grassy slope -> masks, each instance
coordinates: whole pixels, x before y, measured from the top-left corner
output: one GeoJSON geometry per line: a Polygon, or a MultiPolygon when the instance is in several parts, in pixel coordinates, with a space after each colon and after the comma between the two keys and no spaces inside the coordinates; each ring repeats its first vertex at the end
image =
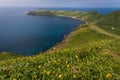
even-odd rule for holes
{"type": "Polygon", "coordinates": [[[90,80],[94,79],[97,80],[110,79],[108,78],[115,79],[120,79],[119,75],[120,69],[119,70],[120,64],[120,58],[119,54],[120,50],[119,48],[120,40],[115,38],[113,38],[97,32],[89,27],[89,25],[85,25],[80,28],[79,28],[74,31],[64,40],[64,44],[60,46],[63,46],[54,50],[50,50],[42,54],[36,56],[32,56],[25,58],[20,58],[7,61],[1,61],[0,64],[1,64],[0,71],[0,79],[6,80],[9,79],[11,80],[15,78],[17,79],[26,80],[30,79],[31,80],[50,80],[54,79],[56,80],[60,79],[69,80],[77,80],[75,79],[85,80],[89,79],[90,80]]]}
{"type": "Polygon", "coordinates": [[[119,80],[120,78],[120,68],[119,70],[120,64],[120,39],[112,34],[104,31],[91,25],[91,23],[93,24],[98,23],[99,20],[96,20],[96,18],[100,19],[104,16],[94,12],[89,12],[91,13],[85,12],[80,12],[66,11],[68,12],[60,11],[53,11],[54,15],[58,15],[73,16],[82,19],[87,20],[90,24],[79,27],[72,32],[69,36],[65,38],[61,44],[57,45],[55,50],[49,49],[51,50],[49,50],[43,54],[39,54],[39,55],[20,58],[18,56],[16,59],[12,59],[0,62],[0,80],[11,80],[15,79],[28,80],[59,80],[57,79],[64,80],[78,80],[76,79],[83,80],[94,80],[92,79],[98,80],[102,80],[107,79],[105,80],[115,79],[119,80]]]}
{"type": "Polygon", "coordinates": [[[20,57],[22,57],[22,56],[14,53],[8,52],[3,52],[1,53],[0,54],[0,61],[8,59],[6,60],[11,59],[12,59],[20,57]]]}

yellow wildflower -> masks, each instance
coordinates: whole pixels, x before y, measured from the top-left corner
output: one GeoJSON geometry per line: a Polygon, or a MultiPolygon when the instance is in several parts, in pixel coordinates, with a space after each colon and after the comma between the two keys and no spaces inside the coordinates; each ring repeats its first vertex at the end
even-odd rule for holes
{"type": "Polygon", "coordinates": [[[16,63],[16,61],[13,61],[13,63],[16,63]]]}
{"type": "Polygon", "coordinates": [[[58,77],[61,78],[62,78],[62,77],[61,73],[58,77]]]}
{"type": "Polygon", "coordinates": [[[69,63],[68,65],[67,63],[67,67],[70,67],[69,63]]]}
{"type": "Polygon", "coordinates": [[[110,74],[109,72],[106,76],[106,78],[111,78],[112,76],[111,72],[110,74]]]}
{"type": "Polygon", "coordinates": [[[73,75],[73,78],[76,78],[76,75],[73,75]]]}
{"type": "Polygon", "coordinates": [[[65,63],[67,64],[69,62],[66,61],[65,63]]]}
{"type": "Polygon", "coordinates": [[[42,67],[39,65],[38,68],[39,69],[42,67]]]}
{"type": "Polygon", "coordinates": [[[76,55],[75,57],[78,59],[79,57],[76,55]]]}
{"type": "Polygon", "coordinates": [[[37,75],[32,76],[36,79],[37,77],[37,75]]]}
{"type": "Polygon", "coordinates": [[[13,80],[18,80],[15,78],[13,78],[13,80]]]}
{"type": "Polygon", "coordinates": [[[68,51],[66,50],[68,49],[64,49],[64,52],[68,51]]]}
{"type": "Polygon", "coordinates": [[[44,70],[44,73],[46,73],[46,70],[44,70]]]}
{"type": "Polygon", "coordinates": [[[54,61],[55,64],[60,64],[56,61],[54,61]]]}
{"type": "Polygon", "coordinates": [[[50,63],[50,60],[48,60],[48,63],[50,63]]]}
{"type": "Polygon", "coordinates": [[[45,74],[49,75],[50,73],[50,71],[46,71],[48,72],[45,74]]]}

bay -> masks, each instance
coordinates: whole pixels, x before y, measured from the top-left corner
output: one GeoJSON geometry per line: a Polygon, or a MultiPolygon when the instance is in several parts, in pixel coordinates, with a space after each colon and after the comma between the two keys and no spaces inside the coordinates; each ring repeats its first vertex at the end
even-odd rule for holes
{"type": "Polygon", "coordinates": [[[36,10],[33,8],[0,8],[0,52],[12,52],[23,55],[34,55],[39,53],[40,52],[48,50],[50,48],[63,39],[65,35],[67,35],[74,29],[79,25],[84,23],[84,22],[70,18],[59,17],[41,16],[32,16],[26,15],[28,11],[32,10],[36,10]]]}

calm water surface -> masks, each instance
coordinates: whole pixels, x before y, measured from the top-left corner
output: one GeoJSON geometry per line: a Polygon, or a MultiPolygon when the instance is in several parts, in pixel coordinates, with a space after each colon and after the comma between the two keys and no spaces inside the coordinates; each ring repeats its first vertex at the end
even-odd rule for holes
{"type": "Polygon", "coordinates": [[[83,24],[83,22],[74,19],[68,18],[57,17],[41,16],[30,16],[26,15],[27,12],[33,9],[23,8],[0,8],[0,52],[13,52],[18,54],[27,55],[34,55],[42,51],[44,51],[50,48],[60,41],[65,37],[63,36],[68,34],[80,24],[83,24]]]}

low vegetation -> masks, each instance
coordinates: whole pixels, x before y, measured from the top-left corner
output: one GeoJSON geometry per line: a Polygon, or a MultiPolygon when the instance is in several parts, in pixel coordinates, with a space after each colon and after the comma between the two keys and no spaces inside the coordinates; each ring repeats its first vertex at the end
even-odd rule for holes
{"type": "Polygon", "coordinates": [[[24,56],[22,56],[14,53],[8,52],[3,52],[1,53],[0,54],[0,61],[3,60],[1,61],[5,60],[12,59],[20,57],[20,58],[24,56]]]}
{"type": "Polygon", "coordinates": [[[102,18],[101,19],[98,23],[95,23],[103,29],[111,33],[113,33],[119,35],[120,35],[120,10],[113,12],[106,15],[102,18]]]}
{"type": "Polygon", "coordinates": [[[93,13],[83,12],[73,12],[75,13],[69,12],[64,13],[61,11],[57,12],[53,11],[55,16],[56,15],[61,14],[61,15],[70,16],[81,17],[89,21],[88,22],[88,24],[84,25],[81,26],[77,28],[69,35],[59,44],[54,47],[54,49],[51,48],[51,49],[46,52],[38,54],[39,55],[24,57],[20,57],[12,58],[8,60],[1,60],[0,63],[0,80],[120,80],[120,40],[118,37],[114,37],[111,35],[106,35],[106,33],[100,32],[102,31],[93,27],[93,26],[98,22],[91,17],[97,14],[95,17],[97,18],[98,17],[102,16],[97,13],[93,12],[95,14],[94,15],[90,15],[93,13]],[[80,16],[76,16],[76,14],[81,14],[80,16]],[[89,19],[87,17],[92,18],[90,19],[92,20],[89,19]],[[93,20],[93,22],[89,22],[90,21],[93,20]],[[85,15],[87,16],[86,18],[85,15]]]}

